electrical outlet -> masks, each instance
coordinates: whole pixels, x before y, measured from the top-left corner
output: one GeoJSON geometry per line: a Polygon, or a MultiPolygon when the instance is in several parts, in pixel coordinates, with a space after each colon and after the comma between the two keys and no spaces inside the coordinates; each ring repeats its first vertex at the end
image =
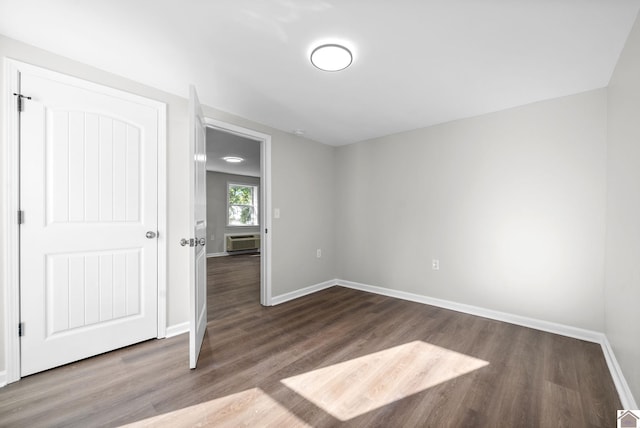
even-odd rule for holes
{"type": "Polygon", "coordinates": [[[439,259],[432,259],[432,270],[439,270],[439,259]]]}
{"type": "Polygon", "coordinates": [[[317,258],[321,258],[322,256],[322,251],[321,249],[317,249],[317,253],[316,251],[317,258]]]}

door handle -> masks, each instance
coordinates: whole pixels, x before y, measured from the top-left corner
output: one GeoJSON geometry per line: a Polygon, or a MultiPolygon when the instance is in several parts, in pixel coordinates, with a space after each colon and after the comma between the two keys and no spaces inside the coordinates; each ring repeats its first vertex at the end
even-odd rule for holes
{"type": "Polygon", "coordinates": [[[183,246],[188,246],[192,247],[200,245],[201,246],[205,246],[206,242],[206,238],[194,239],[188,239],[182,238],[180,241],[180,245],[183,246]]]}
{"type": "Polygon", "coordinates": [[[145,236],[149,239],[153,239],[156,238],[157,234],[156,232],[152,231],[147,231],[145,236]]]}

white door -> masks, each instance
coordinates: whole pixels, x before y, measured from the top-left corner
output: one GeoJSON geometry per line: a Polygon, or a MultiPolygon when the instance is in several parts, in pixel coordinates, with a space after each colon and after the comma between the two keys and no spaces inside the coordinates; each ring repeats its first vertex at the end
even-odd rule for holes
{"type": "Polygon", "coordinates": [[[24,101],[24,109],[20,116],[20,208],[25,218],[20,228],[20,309],[23,334],[20,340],[22,376],[85,358],[157,336],[157,181],[158,107],[143,103],[143,98],[45,70],[31,69],[20,73],[20,92],[32,99],[24,101]]]}
{"type": "Polygon", "coordinates": [[[195,88],[191,85],[190,90],[189,117],[190,121],[189,126],[191,187],[190,192],[191,196],[190,231],[193,238],[189,239],[190,251],[190,303],[191,307],[190,316],[190,368],[196,368],[197,362],[207,325],[207,294],[206,251],[205,247],[206,239],[206,133],[203,114],[195,88]]]}

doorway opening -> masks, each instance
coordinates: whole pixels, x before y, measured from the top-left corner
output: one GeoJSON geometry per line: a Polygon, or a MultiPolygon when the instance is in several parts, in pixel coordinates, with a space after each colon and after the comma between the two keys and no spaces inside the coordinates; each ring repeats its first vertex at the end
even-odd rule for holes
{"type": "Polygon", "coordinates": [[[271,136],[213,119],[205,118],[206,129],[207,173],[207,231],[206,244],[209,272],[213,266],[223,266],[232,270],[231,276],[237,275],[232,271],[236,269],[238,278],[246,276],[248,266],[254,276],[259,268],[260,286],[255,295],[263,306],[271,306],[270,265],[271,235],[271,223],[270,208],[271,204],[270,153],[271,136]]]}

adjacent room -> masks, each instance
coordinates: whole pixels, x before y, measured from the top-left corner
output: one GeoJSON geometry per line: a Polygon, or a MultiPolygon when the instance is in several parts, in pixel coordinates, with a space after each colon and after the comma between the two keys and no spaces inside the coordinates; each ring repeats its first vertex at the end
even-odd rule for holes
{"type": "Polygon", "coordinates": [[[208,277],[218,272],[225,272],[224,280],[209,280],[207,286],[208,306],[212,308],[207,314],[209,321],[216,317],[242,298],[240,294],[244,287],[248,288],[245,298],[253,302],[260,302],[261,290],[260,277],[261,238],[260,223],[261,191],[261,142],[213,128],[208,128],[206,132],[207,160],[206,184],[207,194],[207,261],[208,277]],[[221,291],[222,287],[228,287],[226,294],[221,291]]]}
{"type": "Polygon", "coordinates": [[[479,427],[640,426],[640,311],[640,105],[640,0],[464,1],[341,2],[330,0],[105,1],[0,1],[0,378],[0,426],[162,426],[371,427],[474,426],[479,427]]]}

